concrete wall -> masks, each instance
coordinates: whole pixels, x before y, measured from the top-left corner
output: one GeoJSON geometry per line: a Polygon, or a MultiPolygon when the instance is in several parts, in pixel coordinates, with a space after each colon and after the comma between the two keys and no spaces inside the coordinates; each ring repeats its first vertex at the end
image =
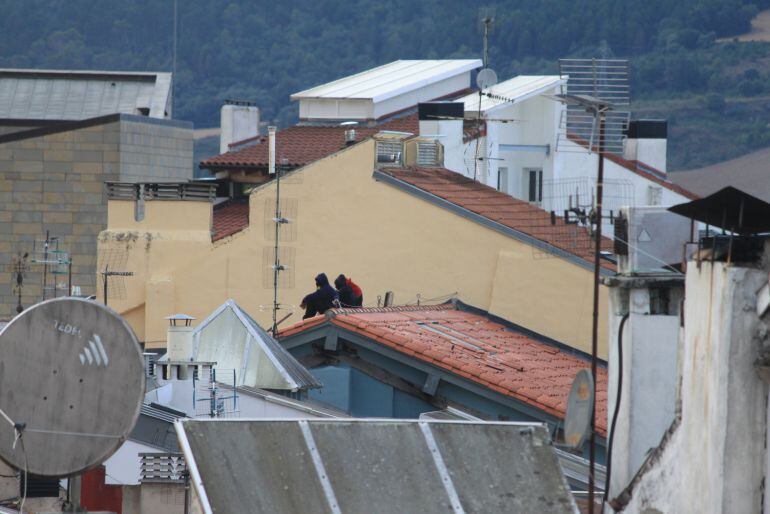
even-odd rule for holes
{"type": "MultiPolygon", "coordinates": [[[[82,295],[96,293],[97,235],[106,225],[106,198],[103,181],[180,180],[192,178],[192,132],[187,124],[142,119],[132,116],[121,116],[117,121],[31,138],[0,143],[0,319],[14,314],[17,300],[13,293],[11,272],[12,256],[19,252],[29,252],[32,259],[33,241],[44,241],[46,232],[61,239],[60,246],[72,255],[72,285],[81,287],[82,295]]],[[[42,265],[33,265],[24,282],[22,305],[28,306],[42,298],[42,265]]],[[[67,275],[58,275],[59,295],[67,293],[67,275]]]]}
{"type": "MultiPolygon", "coordinates": [[[[626,487],[643,463],[650,449],[656,447],[675,418],[677,406],[678,381],[679,315],[678,295],[672,293],[671,312],[667,314],[650,314],[650,291],[643,283],[634,288],[614,288],[610,297],[610,307],[608,387],[608,427],[610,426],[617,400],[617,387],[619,375],[619,328],[624,315],[628,315],[622,335],[623,371],[620,409],[614,435],[610,495],[617,494],[626,487]]],[[[655,286],[654,281],[650,281],[649,286],[655,286]]]]}
{"type": "Polygon", "coordinates": [[[103,464],[106,469],[105,483],[112,485],[136,485],[140,483],[141,473],[141,460],[139,456],[140,453],[165,453],[166,451],[153,446],[130,440],[126,440],[103,464]]]}
{"type": "Polygon", "coordinates": [[[629,503],[622,512],[645,512],[652,508],[665,512],[732,513],[736,514],[761,512],[764,476],[767,386],[759,380],[753,366],[761,348],[757,339],[759,322],[756,312],[756,292],[767,279],[767,271],[704,262],[699,269],[693,262],[687,269],[684,336],[679,378],[681,382],[681,421],[663,447],[657,451],[632,489],[629,503]]]}
{"type": "MultiPolygon", "coordinates": [[[[343,272],[363,287],[366,305],[372,305],[389,290],[394,291],[396,304],[415,302],[419,293],[424,300],[457,295],[461,300],[582,350],[590,350],[592,270],[557,257],[547,257],[527,245],[372,178],[374,143],[370,139],[292,173],[281,185],[282,198],[298,201],[297,240],[283,245],[296,251],[294,287],[280,290],[280,303],[295,311],[285,324],[301,320],[298,304],[314,287],[313,277],[322,270],[332,278],[343,272]],[[345,209],[337,208],[337,200],[344,198],[345,209]]],[[[265,327],[271,320],[272,279],[263,282],[263,274],[273,262],[263,262],[263,249],[272,248],[270,224],[264,221],[265,205],[274,205],[275,183],[268,183],[250,195],[250,227],[213,245],[208,238],[209,219],[197,202],[146,202],[146,219],[135,222],[131,202],[109,202],[109,228],[100,235],[100,249],[113,248],[128,252],[128,267],[137,274],[125,280],[129,299],[112,302],[113,307],[124,314],[148,347],[165,345],[165,316],[181,311],[203,319],[230,297],[265,327]],[[175,230],[159,225],[174,209],[189,214],[187,226],[175,230]],[[153,216],[152,209],[170,213],[165,216],[153,216]]],[[[600,356],[606,357],[606,289],[602,287],[601,307],[600,356]]]]}

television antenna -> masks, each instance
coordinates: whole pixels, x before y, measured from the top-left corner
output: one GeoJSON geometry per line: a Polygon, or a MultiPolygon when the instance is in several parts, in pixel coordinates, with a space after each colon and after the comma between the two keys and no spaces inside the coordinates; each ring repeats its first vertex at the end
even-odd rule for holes
{"type": "Polygon", "coordinates": [[[263,275],[263,284],[267,286],[268,271],[272,276],[273,299],[272,312],[272,335],[277,334],[278,318],[278,311],[283,308],[279,302],[278,291],[280,287],[293,287],[295,249],[290,247],[280,247],[281,238],[287,241],[296,239],[296,219],[297,203],[296,199],[282,199],[280,188],[283,176],[288,169],[289,162],[287,158],[281,158],[279,166],[275,167],[274,146],[271,144],[271,174],[275,174],[276,192],[271,219],[269,208],[270,200],[266,201],[265,211],[266,215],[266,226],[265,234],[272,233],[273,245],[271,253],[269,248],[265,248],[263,256],[265,275],[263,275]],[[271,222],[273,231],[269,230],[271,222]],[[267,265],[272,259],[272,265],[267,265]],[[294,219],[290,217],[293,213],[294,219]]]}
{"type": "Polygon", "coordinates": [[[125,277],[134,275],[134,273],[125,271],[127,260],[127,254],[126,250],[117,248],[100,249],[97,261],[97,267],[102,278],[97,287],[97,297],[101,296],[105,305],[107,305],[109,299],[124,299],[126,296],[125,277]]]}
{"type": "Polygon", "coordinates": [[[482,34],[483,42],[483,69],[478,72],[476,79],[476,83],[479,90],[478,95],[478,110],[476,118],[476,133],[474,157],[474,165],[473,180],[476,181],[479,174],[479,165],[481,130],[482,99],[484,90],[489,88],[497,84],[497,74],[493,70],[489,68],[488,43],[489,34],[493,30],[495,18],[493,8],[482,8],[479,12],[479,27],[482,34]]]}
{"type": "Polygon", "coordinates": [[[22,295],[26,274],[29,270],[28,257],[29,256],[28,251],[23,254],[19,251],[16,256],[14,256],[11,267],[14,278],[14,284],[13,288],[14,292],[17,296],[17,303],[16,312],[21,313],[24,309],[22,305],[22,295]]]}
{"type": "Polygon", "coordinates": [[[624,110],[617,110],[617,107],[630,105],[630,88],[629,81],[630,67],[628,59],[559,59],[560,76],[567,79],[566,85],[562,85],[562,94],[556,97],[584,98],[588,97],[596,99],[612,106],[612,109],[604,110],[604,130],[601,136],[598,131],[598,120],[592,112],[588,112],[580,102],[566,102],[566,108],[562,111],[557,139],[557,150],[569,152],[594,152],[599,146],[598,137],[602,138],[601,145],[605,153],[622,154],[631,112],[624,110]]]}
{"type": "Polygon", "coordinates": [[[0,389],[8,393],[0,396],[0,459],[25,473],[49,477],[73,476],[105,461],[128,437],[138,417],[145,391],[145,378],[142,354],[135,335],[125,320],[107,307],[85,299],[68,297],[53,299],[36,304],[15,317],[0,333],[0,360],[6,366],[0,376],[0,389]]]}
{"type": "Polygon", "coordinates": [[[47,299],[49,290],[51,292],[51,296],[55,298],[58,290],[63,288],[58,285],[58,277],[67,276],[68,290],[71,291],[71,277],[72,261],[68,252],[60,247],[61,238],[56,236],[51,236],[50,231],[47,230],[45,240],[36,240],[33,244],[33,249],[31,263],[36,264],[42,264],[43,268],[41,290],[41,300],[47,299]],[[49,285],[49,274],[53,279],[53,285],[49,285]]]}
{"type": "MultiPolygon", "coordinates": [[[[623,135],[621,130],[619,136],[613,135],[612,131],[620,128],[611,115],[617,105],[628,105],[630,101],[628,78],[628,60],[561,59],[559,63],[561,76],[568,76],[566,92],[553,96],[554,99],[566,105],[565,112],[574,112],[578,120],[570,126],[568,114],[564,133],[582,150],[597,154],[598,167],[596,176],[595,197],[591,210],[585,213],[586,219],[594,227],[594,262],[591,364],[592,394],[596,397],[599,311],[599,290],[602,253],[602,244],[604,169],[604,157],[607,152],[618,149],[618,136],[620,141],[619,148],[622,152],[623,135]]],[[[589,484],[588,491],[589,514],[594,514],[596,428],[595,423],[596,406],[594,401],[590,418],[589,484]]],[[[555,222],[553,211],[550,218],[555,222]]]]}

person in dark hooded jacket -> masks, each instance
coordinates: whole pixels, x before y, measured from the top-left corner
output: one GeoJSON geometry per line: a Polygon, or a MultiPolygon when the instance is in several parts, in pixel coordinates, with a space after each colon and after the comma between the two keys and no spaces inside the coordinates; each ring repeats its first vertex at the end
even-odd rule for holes
{"type": "Polygon", "coordinates": [[[342,307],[359,307],[363,305],[363,294],[361,288],[353,282],[351,278],[346,278],[344,274],[340,274],[335,280],[335,286],[339,293],[339,299],[342,307]]]}
{"type": "Polygon", "coordinates": [[[315,281],[317,289],[316,291],[304,297],[299,307],[306,309],[303,319],[307,319],[316,315],[325,313],[329,309],[333,308],[339,304],[339,296],[337,291],[331,286],[325,273],[320,273],[315,277],[315,281]]]}

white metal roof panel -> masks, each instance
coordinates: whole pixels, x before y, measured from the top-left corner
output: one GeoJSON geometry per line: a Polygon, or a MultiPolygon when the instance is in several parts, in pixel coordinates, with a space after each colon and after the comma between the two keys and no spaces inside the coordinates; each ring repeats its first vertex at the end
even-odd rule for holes
{"type": "MultiPolygon", "coordinates": [[[[502,82],[484,91],[485,92],[519,102],[544,92],[567,81],[558,75],[552,76],[535,76],[521,75],[502,82]]],[[[498,107],[512,103],[501,99],[481,96],[481,112],[485,113],[498,107]]],[[[479,112],[479,93],[472,93],[456,101],[465,103],[465,112],[479,112]]]]}
{"type": "Polygon", "coordinates": [[[342,99],[368,99],[378,102],[421,88],[438,81],[470,71],[481,66],[483,61],[477,59],[456,59],[452,60],[399,60],[291,95],[292,100],[311,98],[342,99]]]}
{"type": "Polygon", "coordinates": [[[170,93],[171,73],[144,72],[140,73],[130,72],[55,70],[0,69],[0,119],[64,120],[75,121],[116,113],[139,114],[139,109],[148,109],[150,117],[164,118],[170,93]]]}

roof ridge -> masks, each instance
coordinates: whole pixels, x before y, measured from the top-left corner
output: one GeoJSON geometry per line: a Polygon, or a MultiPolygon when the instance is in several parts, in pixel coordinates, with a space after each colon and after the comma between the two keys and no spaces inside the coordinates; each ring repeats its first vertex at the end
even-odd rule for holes
{"type": "Polygon", "coordinates": [[[406,312],[435,311],[459,310],[456,305],[451,302],[435,305],[406,305],[386,307],[363,307],[341,308],[336,308],[328,310],[326,314],[326,318],[333,318],[339,315],[370,313],[383,313],[406,312]]]}

